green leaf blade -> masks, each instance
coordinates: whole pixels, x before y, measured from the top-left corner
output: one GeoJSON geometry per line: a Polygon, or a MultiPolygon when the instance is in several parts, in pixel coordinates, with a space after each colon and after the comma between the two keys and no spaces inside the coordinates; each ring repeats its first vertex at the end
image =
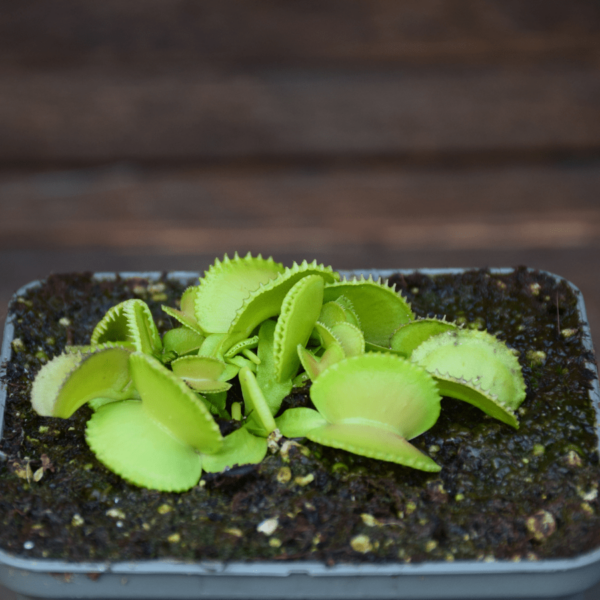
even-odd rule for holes
{"type": "Polygon", "coordinates": [[[186,329],[195,332],[196,334],[204,336],[204,333],[200,327],[197,323],[195,319],[190,317],[181,311],[177,309],[163,305],[162,304],[161,308],[165,313],[171,317],[186,329]]]}
{"type": "Polygon", "coordinates": [[[277,427],[283,435],[289,438],[306,437],[311,430],[327,425],[326,419],[315,410],[307,407],[288,408],[276,421],[277,427]]]}
{"type": "Polygon", "coordinates": [[[142,399],[142,406],[149,416],[165,427],[178,439],[203,453],[214,453],[220,449],[222,442],[220,431],[206,406],[186,384],[158,361],[142,353],[131,354],[130,365],[133,379],[142,399]]]}
{"type": "Polygon", "coordinates": [[[162,348],[162,343],[150,310],[147,304],[139,299],[131,299],[112,307],[95,327],[91,337],[91,345],[96,346],[108,343],[118,343],[133,344],[136,350],[156,356],[160,355],[162,348]]]}
{"type": "Polygon", "coordinates": [[[458,399],[469,401],[491,416],[505,420],[498,415],[497,409],[504,407],[503,411],[505,418],[512,422],[515,418],[514,412],[526,398],[526,389],[520,365],[513,351],[496,338],[486,332],[474,330],[458,330],[440,334],[426,340],[413,351],[411,360],[433,374],[436,378],[450,382],[445,388],[446,394],[458,397],[453,393],[460,389],[461,382],[468,385],[471,390],[479,390],[479,401],[471,391],[465,390],[458,399]]]}
{"type": "Polygon", "coordinates": [[[390,462],[429,472],[439,472],[441,467],[402,437],[385,429],[355,424],[330,424],[314,429],[308,432],[307,437],[316,443],[345,450],[356,454],[390,462]]]}
{"type": "Polygon", "coordinates": [[[362,331],[354,325],[348,322],[336,323],[331,329],[331,332],[339,342],[346,356],[349,357],[364,354],[365,350],[365,340],[362,331]]]}
{"type": "Polygon", "coordinates": [[[390,339],[394,331],[401,325],[415,318],[407,301],[399,294],[383,283],[362,279],[347,280],[327,285],[324,294],[324,302],[334,301],[341,296],[347,298],[351,303],[357,316],[366,341],[385,347],[389,346],[390,339]]]}
{"type": "Polygon", "coordinates": [[[244,367],[240,370],[239,377],[245,404],[245,410],[248,417],[248,426],[251,431],[266,438],[276,427],[274,419],[264,397],[263,393],[257,382],[253,372],[248,367],[244,367]]]}
{"type": "Polygon", "coordinates": [[[260,325],[257,353],[261,363],[257,366],[256,379],[258,384],[263,393],[266,402],[272,415],[274,415],[279,411],[282,401],[290,392],[292,388],[292,380],[280,382],[277,379],[277,367],[274,354],[274,340],[276,324],[271,320],[267,320],[260,325]]]}
{"type": "Polygon", "coordinates": [[[436,421],[440,412],[440,396],[433,378],[422,369],[395,355],[387,354],[369,353],[345,359],[332,365],[315,380],[310,391],[312,401],[317,409],[331,424],[342,423],[348,420],[361,419],[385,424],[392,427],[402,437],[410,439],[419,435],[431,427],[436,421]]]}
{"type": "Polygon", "coordinates": [[[192,352],[198,352],[200,349],[205,338],[194,330],[186,327],[178,327],[170,330],[165,333],[163,337],[163,349],[164,353],[173,352],[178,356],[182,356],[192,352]]]}
{"type": "Polygon", "coordinates": [[[339,277],[331,268],[320,265],[315,261],[308,263],[304,261],[299,265],[295,263],[292,268],[286,268],[284,272],[258,289],[246,299],[234,318],[230,329],[231,337],[230,344],[232,345],[249,336],[252,331],[265,320],[280,314],[284,298],[291,289],[300,279],[312,275],[319,275],[327,282],[335,282],[339,277]]]}
{"type": "Polygon", "coordinates": [[[225,437],[223,446],[219,452],[211,455],[204,455],[202,463],[204,470],[208,472],[222,472],[224,469],[233,467],[237,465],[253,464],[257,464],[261,462],[267,453],[267,442],[266,438],[253,436],[244,426],[225,437]]]}
{"type": "Polygon", "coordinates": [[[319,358],[298,343],[297,349],[300,361],[307,374],[313,382],[326,370],[332,365],[338,363],[346,358],[344,351],[339,343],[336,341],[329,344],[324,354],[319,358]]]}
{"type": "Polygon", "coordinates": [[[222,392],[230,389],[231,385],[225,382],[220,379],[226,370],[226,364],[216,358],[197,356],[186,356],[173,361],[171,365],[174,374],[182,379],[192,388],[197,391],[213,393],[222,392]]]}
{"type": "Polygon", "coordinates": [[[195,299],[195,314],[200,327],[207,333],[227,333],[236,314],[248,296],[262,285],[277,277],[284,270],[283,265],[275,262],[272,258],[264,259],[260,256],[254,258],[249,254],[242,259],[237,254],[230,260],[226,254],[223,261],[216,260],[201,280],[195,299]]]}
{"type": "Polygon", "coordinates": [[[297,351],[298,344],[305,346],[314,328],[321,311],[324,287],[324,279],[318,275],[308,275],[297,282],[286,295],[282,304],[281,313],[276,325],[274,336],[274,355],[276,366],[276,377],[278,382],[289,380],[296,375],[300,362],[297,351]]]}
{"type": "Polygon", "coordinates": [[[170,434],[144,411],[141,402],[127,400],[102,406],[87,423],[86,434],[86,441],[99,460],[110,470],[137,486],[168,492],[184,492],[197,484],[201,474],[201,458],[193,449],[170,434]]]}
{"type": "Polygon", "coordinates": [[[83,359],[83,354],[72,351],[58,356],[54,358],[43,366],[37,374],[32,386],[31,399],[32,407],[40,416],[55,416],[55,405],[60,389],[72,371],[74,371],[81,363],[83,359]]]}
{"type": "Polygon", "coordinates": [[[447,321],[431,318],[415,320],[401,326],[393,333],[390,343],[391,349],[403,356],[410,357],[413,351],[422,343],[435,335],[449,331],[455,330],[458,328],[456,324],[447,321]]]}
{"type": "MultiPolygon", "coordinates": [[[[68,374],[58,389],[54,388],[59,372],[51,373],[47,378],[45,374],[46,368],[54,370],[52,361],[41,370],[32,389],[32,397],[41,410],[46,411],[47,415],[63,418],[68,418],[85,403],[99,397],[120,400],[131,397],[132,392],[129,386],[131,379],[129,368],[130,350],[119,346],[107,346],[93,351],[89,354],[81,355],[76,365],[68,374]],[[55,392],[54,400],[50,397],[55,392]]],[[[70,364],[77,355],[67,354],[66,359],[62,359],[55,364],[61,364],[60,373],[64,373],[64,368],[70,364]]]]}

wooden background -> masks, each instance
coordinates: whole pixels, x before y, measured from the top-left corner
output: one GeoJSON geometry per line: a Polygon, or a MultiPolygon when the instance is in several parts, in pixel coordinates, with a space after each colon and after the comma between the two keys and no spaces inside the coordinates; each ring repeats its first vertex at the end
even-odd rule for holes
{"type": "Polygon", "coordinates": [[[108,0],[94,3],[75,0],[0,1],[0,306],[5,307],[15,288],[49,273],[72,270],[204,270],[217,254],[251,250],[286,261],[317,258],[339,268],[365,267],[528,266],[546,269],[569,278],[583,290],[596,340],[600,338],[600,7],[598,0],[339,0],[304,1],[108,0]]]}

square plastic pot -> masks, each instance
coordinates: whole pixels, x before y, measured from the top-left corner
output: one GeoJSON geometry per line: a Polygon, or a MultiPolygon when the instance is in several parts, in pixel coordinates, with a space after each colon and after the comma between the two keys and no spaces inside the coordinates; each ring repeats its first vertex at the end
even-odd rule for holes
{"type": "MultiPolygon", "coordinates": [[[[106,599],[110,598],[161,599],[267,600],[284,598],[288,600],[355,599],[491,599],[560,598],[583,599],[583,592],[600,581],[600,549],[569,559],[512,562],[508,561],[482,562],[478,561],[428,562],[417,564],[340,564],[330,567],[318,562],[276,562],[228,563],[204,561],[191,563],[165,560],[106,562],[73,562],[54,560],[28,559],[12,555],[0,549],[0,583],[26,598],[75,598],[106,599]]],[[[594,351],[582,295],[573,284],[566,282],[576,294],[586,349],[594,351]]],[[[10,359],[14,328],[10,314],[6,322],[0,357],[0,363],[10,359]]],[[[410,270],[370,270],[342,273],[386,278],[397,272],[408,274],[410,270]]],[[[597,378],[589,392],[600,423],[600,391],[597,378]]],[[[143,277],[151,280],[160,278],[160,273],[120,273],[121,277],[143,277]]],[[[200,274],[192,272],[172,272],[168,277],[186,281],[200,274]]],[[[419,270],[429,275],[462,273],[464,269],[419,270]]],[[[4,385],[0,390],[0,433],[2,428],[6,391],[4,385]]],[[[17,291],[16,297],[40,283],[33,282],[17,291]]],[[[96,273],[95,278],[114,278],[116,273],[96,273]]],[[[510,273],[512,269],[495,269],[495,273],[510,273]]],[[[588,367],[597,374],[597,366],[591,362],[588,367]]],[[[558,281],[563,278],[549,274],[558,281]]]]}

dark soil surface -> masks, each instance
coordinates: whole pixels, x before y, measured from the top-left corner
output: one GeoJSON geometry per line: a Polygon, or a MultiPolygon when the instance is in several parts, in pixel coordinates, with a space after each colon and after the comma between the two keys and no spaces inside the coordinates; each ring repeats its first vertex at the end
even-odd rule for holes
{"type": "MultiPolygon", "coordinates": [[[[81,561],[160,558],[242,560],[279,559],[368,562],[479,559],[535,560],[539,558],[573,556],[600,545],[599,471],[594,409],[588,397],[593,375],[585,363],[595,358],[583,347],[575,296],[568,286],[539,273],[518,269],[511,275],[493,275],[483,270],[433,278],[417,273],[392,277],[419,316],[438,315],[489,330],[519,352],[527,387],[527,398],[519,410],[520,430],[492,419],[466,403],[444,398],[441,417],[433,428],[412,442],[443,466],[441,473],[430,474],[320,446],[304,440],[284,453],[269,454],[260,465],[234,468],[222,474],[204,474],[199,485],[186,493],[172,494],[137,488],[105,469],[86,445],[83,432],[91,411],[84,406],[69,420],[40,417],[29,408],[30,385],[41,365],[69,344],[86,344],[93,327],[109,307],[127,298],[140,297],[148,302],[162,332],[175,325],[160,310],[161,303],[174,306],[185,285],[164,280],[159,285],[142,280],[94,281],[90,274],[51,275],[42,287],[31,290],[11,305],[15,328],[12,359],[4,367],[8,393],[3,438],[0,444],[0,547],[13,554],[81,561]],[[275,519],[271,536],[256,530],[258,524],[275,519]]],[[[308,388],[295,390],[283,406],[310,405],[308,388]]]]}

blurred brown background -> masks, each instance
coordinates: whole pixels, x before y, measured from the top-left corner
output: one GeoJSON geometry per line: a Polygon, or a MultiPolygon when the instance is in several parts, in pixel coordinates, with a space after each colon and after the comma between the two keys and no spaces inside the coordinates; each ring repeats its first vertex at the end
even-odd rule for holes
{"type": "Polygon", "coordinates": [[[554,271],[574,281],[584,292],[597,337],[600,333],[600,274],[596,266],[600,236],[600,2],[592,0],[394,0],[252,1],[155,0],[84,3],[73,0],[1,2],[0,31],[0,300],[2,306],[18,286],[53,271],[202,269],[223,252],[263,252],[285,261],[315,257],[338,268],[377,267],[506,266],[525,264],[554,271]]]}
{"type": "Polygon", "coordinates": [[[406,0],[237,1],[167,0],[81,2],[74,0],[0,2],[0,306],[5,306],[14,289],[47,273],[74,270],[204,270],[216,255],[237,250],[268,253],[283,261],[317,258],[338,268],[377,267],[512,266],[522,264],[553,271],[573,281],[584,292],[595,337],[600,340],[600,4],[597,0],[406,0]]]}

